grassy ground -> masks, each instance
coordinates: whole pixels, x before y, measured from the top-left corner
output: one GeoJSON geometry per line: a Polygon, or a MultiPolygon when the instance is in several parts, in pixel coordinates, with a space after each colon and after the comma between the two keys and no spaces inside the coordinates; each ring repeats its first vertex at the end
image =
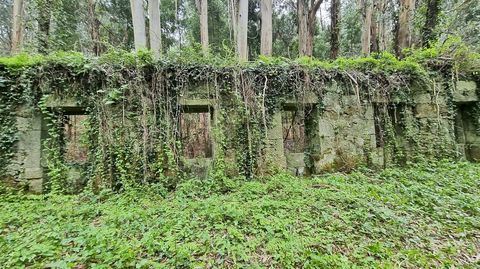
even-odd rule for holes
{"type": "Polygon", "coordinates": [[[0,267],[117,268],[218,268],[399,268],[480,268],[480,165],[461,163],[440,163],[405,169],[391,169],[372,176],[359,172],[348,175],[337,174],[313,179],[299,179],[284,175],[255,182],[236,184],[229,193],[221,194],[207,194],[193,191],[198,183],[190,182],[165,197],[152,188],[116,194],[64,196],[1,195],[0,200],[0,267]]]}

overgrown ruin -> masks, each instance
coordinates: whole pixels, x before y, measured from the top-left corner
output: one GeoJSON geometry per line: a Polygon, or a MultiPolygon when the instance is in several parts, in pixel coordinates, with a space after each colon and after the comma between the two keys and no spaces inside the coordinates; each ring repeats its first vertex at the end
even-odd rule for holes
{"type": "Polygon", "coordinates": [[[184,177],[197,177],[201,179],[250,178],[285,171],[302,176],[334,171],[349,171],[360,166],[379,168],[431,158],[465,159],[475,161],[480,159],[480,148],[478,83],[468,77],[454,79],[438,74],[421,76],[409,69],[390,72],[378,72],[368,66],[347,71],[303,66],[299,64],[234,66],[221,67],[165,63],[121,64],[92,64],[86,59],[74,65],[63,62],[50,62],[18,68],[5,65],[0,67],[2,93],[1,100],[1,176],[4,183],[24,187],[33,192],[56,190],[75,192],[84,187],[119,189],[128,185],[156,182],[172,189],[184,177]]]}

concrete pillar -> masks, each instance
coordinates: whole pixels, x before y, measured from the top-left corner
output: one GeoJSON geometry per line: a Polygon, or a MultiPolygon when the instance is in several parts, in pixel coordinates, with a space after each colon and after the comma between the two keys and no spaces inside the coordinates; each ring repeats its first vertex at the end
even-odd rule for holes
{"type": "Polygon", "coordinates": [[[26,181],[28,185],[29,191],[36,193],[41,193],[43,190],[43,177],[44,175],[42,163],[42,137],[45,137],[47,132],[43,121],[43,117],[41,113],[28,109],[20,109],[17,114],[16,121],[17,119],[18,137],[16,159],[23,167],[20,171],[20,179],[26,181]]]}

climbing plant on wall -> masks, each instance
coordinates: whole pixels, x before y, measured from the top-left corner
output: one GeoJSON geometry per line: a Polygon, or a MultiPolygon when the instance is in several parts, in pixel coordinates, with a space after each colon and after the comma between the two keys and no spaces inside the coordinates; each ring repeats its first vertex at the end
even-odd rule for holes
{"type": "Polygon", "coordinates": [[[217,142],[214,178],[221,178],[229,174],[225,171],[235,171],[245,178],[252,178],[259,168],[261,156],[272,115],[279,111],[286,100],[302,100],[309,91],[320,97],[317,109],[322,112],[322,96],[328,92],[332,83],[343,86],[335,88],[345,95],[356,95],[360,105],[370,104],[376,98],[406,103],[410,103],[414,91],[429,88],[432,80],[440,76],[427,67],[431,62],[438,64],[437,58],[416,55],[399,60],[387,53],[375,54],[367,58],[343,59],[327,62],[306,58],[291,60],[279,58],[261,58],[255,62],[239,64],[232,59],[219,58],[212,56],[205,57],[201,52],[188,49],[179,53],[155,61],[148,52],[133,53],[113,51],[98,58],[88,58],[76,53],[57,53],[46,56],[21,55],[11,58],[0,59],[0,115],[1,131],[0,135],[1,167],[7,167],[11,159],[16,138],[15,115],[22,106],[44,114],[50,125],[49,137],[44,144],[48,157],[47,172],[51,191],[62,192],[65,188],[65,163],[60,150],[61,144],[57,140],[59,119],[64,111],[61,105],[53,106],[47,102],[49,97],[61,100],[73,99],[80,106],[84,108],[89,119],[87,134],[90,154],[85,171],[92,189],[111,188],[117,190],[151,182],[159,182],[167,189],[173,189],[185,175],[181,169],[184,163],[179,131],[179,119],[182,112],[181,98],[192,97],[211,100],[218,111],[214,134],[217,142]]]}

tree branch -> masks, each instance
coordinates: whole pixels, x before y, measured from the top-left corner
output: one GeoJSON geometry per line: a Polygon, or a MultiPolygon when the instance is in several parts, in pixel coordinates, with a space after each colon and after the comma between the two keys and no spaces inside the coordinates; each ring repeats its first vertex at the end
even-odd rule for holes
{"type": "Polygon", "coordinates": [[[317,0],[313,5],[310,10],[309,13],[309,22],[313,22],[315,15],[320,7],[320,6],[323,2],[323,0],[317,0]]]}

